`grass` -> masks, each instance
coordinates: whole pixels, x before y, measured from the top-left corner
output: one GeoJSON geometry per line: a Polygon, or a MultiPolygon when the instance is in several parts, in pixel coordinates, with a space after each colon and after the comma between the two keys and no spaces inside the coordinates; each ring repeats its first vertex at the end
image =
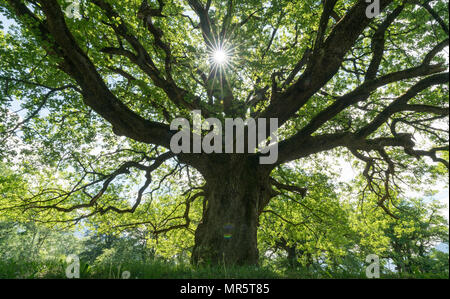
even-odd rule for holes
{"type": "MultiPolygon", "coordinates": [[[[199,279],[220,278],[239,278],[243,279],[250,278],[287,278],[278,273],[274,272],[267,268],[250,266],[246,267],[231,267],[227,268],[219,267],[195,267],[188,264],[177,264],[160,261],[153,261],[150,263],[132,263],[117,265],[90,265],[80,262],[80,278],[105,279],[117,279],[123,277],[125,271],[130,272],[130,278],[161,279],[186,279],[195,278],[199,279]]],[[[49,261],[32,262],[0,261],[0,278],[32,278],[67,278],[65,273],[67,264],[61,261],[47,260],[49,261]]]]}
{"type": "MultiPolygon", "coordinates": [[[[280,279],[291,278],[296,279],[335,278],[339,279],[356,278],[366,278],[364,273],[351,273],[343,271],[335,272],[324,270],[312,271],[305,268],[293,269],[276,270],[266,267],[257,267],[253,266],[239,267],[203,267],[199,268],[188,264],[177,264],[161,261],[153,261],[150,263],[131,263],[119,265],[91,265],[81,262],[80,267],[80,278],[91,279],[121,279],[129,273],[129,279],[219,279],[223,278],[228,279],[280,279]]],[[[62,261],[54,260],[49,260],[45,261],[0,261],[0,278],[39,279],[66,279],[65,273],[67,264],[62,261]]],[[[448,273],[434,274],[435,273],[401,275],[394,273],[388,274],[381,274],[380,277],[389,279],[402,278],[440,278],[449,279],[448,273]]]]}

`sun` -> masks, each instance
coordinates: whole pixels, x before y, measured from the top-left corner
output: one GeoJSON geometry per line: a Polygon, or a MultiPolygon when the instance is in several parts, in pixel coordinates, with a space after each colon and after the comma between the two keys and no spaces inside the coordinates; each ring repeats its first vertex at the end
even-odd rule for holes
{"type": "Polygon", "coordinates": [[[226,52],[222,49],[215,49],[213,53],[213,60],[216,64],[221,65],[223,65],[227,63],[229,58],[226,52]]]}
{"type": "Polygon", "coordinates": [[[225,69],[225,68],[230,66],[232,62],[232,57],[233,49],[226,43],[222,41],[222,42],[217,41],[215,45],[211,47],[208,51],[209,57],[208,59],[214,70],[221,69],[225,69]]]}

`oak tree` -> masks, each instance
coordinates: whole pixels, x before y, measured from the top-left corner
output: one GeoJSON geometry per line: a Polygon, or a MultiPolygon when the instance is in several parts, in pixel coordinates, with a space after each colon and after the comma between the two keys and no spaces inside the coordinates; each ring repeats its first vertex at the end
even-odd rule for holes
{"type": "Polygon", "coordinates": [[[404,183],[414,184],[444,165],[443,173],[448,172],[448,59],[444,56],[448,45],[448,1],[410,0],[326,0],[320,1],[256,0],[228,1],[206,0],[151,1],[121,0],[64,1],[56,0],[0,0],[0,12],[14,24],[0,36],[1,134],[2,158],[12,157],[21,143],[29,171],[39,165],[48,167],[39,184],[30,183],[30,193],[4,203],[2,207],[33,215],[44,221],[81,221],[90,217],[108,223],[114,218],[128,219],[130,214],[139,215],[130,225],[148,224],[155,236],[177,229],[195,229],[195,243],[192,250],[192,262],[199,263],[257,264],[258,260],[257,235],[259,220],[270,202],[285,192],[308,197],[307,186],[298,186],[273,174],[293,162],[319,158],[318,153],[348,153],[361,162],[362,172],[367,180],[363,190],[376,195],[379,208],[393,217],[391,199],[404,183]],[[259,158],[265,153],[173,153],[170,149],[171,137],[177,132],[170,130],[170,122],[180,116],[189,119],[193,110],[200,110],[203,118],[249,118],[278,119],[278,158],[275,164],[259,164],[259,158]],[[151,204],[153,191],[165,189],[166,180],[185,171],[188,183],[180,183],[176,214],[167,213],[156,223],[149,220],[154,210],[166,206],[164,200],[151,204]],[[16,105],[27,112],[20,119],[7,108],[16,105]],[[375,4],[379,6],[379,15],[367,14],[375,4]]]}

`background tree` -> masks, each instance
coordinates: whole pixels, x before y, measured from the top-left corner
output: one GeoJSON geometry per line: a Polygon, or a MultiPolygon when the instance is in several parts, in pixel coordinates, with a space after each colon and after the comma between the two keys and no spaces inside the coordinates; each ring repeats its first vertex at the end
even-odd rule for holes
{"type": "Polygon", "coordinates": [[[336,190],[340,187],[330,182],[331,178],[322,171],[310,173],[306,172],[307,167],[296,166],[290,169],[279,169],[272,174],[277,180],[279,194],[269,204],[260,218],[259,243],[260,251],[269,255],[269,259],[279,256],[286,266],[293,268],[317,266],[321,263],[336,261],[343,255],[349,254],[344,249],[350,243],[351,229],[349,221],[349,212],[345,207],[345,202],[340,200],[336,190]],[[308,196],[304,196],[301,190],[292,189],[288,191],[282,189],[287,184],[302,186],[308,184],[308,196]]]}
{"type": "Polygon", "coordinates": [[[389,238],[390,251],[388,255],[394,262],[398,271],[412,274],[415,272],[426,273],[439,271],[438,263],[440,262],[439,254],[435,254],[435,248],[437,244],[444,243],[448,244],[448,222],[439,212],[441,208],[440,204],[436,202],[427,202],[422,199],[417,199],[413,201],[401,201],[398,206],[398,216],[401,221],[397,221],[391,220],[385,231],[386,236],[389,238]]]}
{"type": "Polygon", "coordinates": [[[137,230],[129,234],[113,235],[102,234],[95,231],[91,231],[82,242],[84,250],[79,255],[80,259],[88,263],[92,264],[105,262],[105,258],[111,263],[117,264],[128,263],[140,263],[145,264],[155,259],[155,250],[152,248],[147,246],[146,237],[148,237],[137,230]]]}
{"type": "Polygon", "coordinates": [[[30,185],[28,194],[3,201],[4,210],[24,212],[47,222],[78,223],[88,217],[106,223],[120,217],[129,220],[136,219],[126,214],[138,214],[142,218],[131,226],[144,222],[158,235],[176,229],[195,230],[195,243],[191,253],[193,263],[256,264],[258,259],[257,228],[259,218],[279,191],[304,190],[308,186],[294,186],[279,182],[272,175],[273,170],[292,161],[318,158],[318,153],[350,153],[361,162],[367,183],[363,191],[377,195],[377,204],[384,212],[392,215],[392,190],[416,183],[443,164],[448,172],[448,63],[442,54],[448,45],[448,1],[379,1],[381,14],[374,18],[367,17],[367,1],[283,1],[227,1],[201,0],[143,2],[98,0],[81,1],[81,19],[69,18],[65,13],[68,3],[56,0],[34,1],[0,0],[0,11],[18,24],[8,33],[2,33],[0,44],[0,70],[3,156],[10,160],[19,147],[17,137],[24,143],[15,159],[24,162],[20,169],[39,176],[45,167],[49,177],[30,185]],[[259,165],[261,153],[237,154],[175,154],[170,151],[170,140],[175,132],[169,130],[169,122],[178,116],[189,118],[191,110],[201,110],[204,117],[278,118],[279,154],[276,164],[259,165]],[[165,179],[188,176],[177,188],[184,197],[180,205],[178,197],[171,207],[174,212],[157,224],[145,217],[158,209],[153,197],[165,188],[165,179]],[[20,121],[11,112],[10,105],[18,105],[27,111],[20,121]],[[193,205],[200,205],[204,210],[193,217],[193,205]],[[222,49],[220,62],[210,58],[222,49]]]}

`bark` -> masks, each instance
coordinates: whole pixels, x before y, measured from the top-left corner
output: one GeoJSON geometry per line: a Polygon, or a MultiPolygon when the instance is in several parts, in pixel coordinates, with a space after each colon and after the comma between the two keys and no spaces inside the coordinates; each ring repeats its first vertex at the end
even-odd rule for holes
{"type": "Polygon", "coordinates": [[[288,254],[287,258],[289,266],[293,269],[295,269],[298,265],[299,264],[297,259],[297,255],[296,248],[295,246],[288,246],[287,249],[287,254],[288,254]]]}
{"type": "Polygon", "coordinates": [[[258,263],[257,235],[258,217],[270,198],[269,174],[265,171],[260,170],[257,161],[250,161],[237,155],[224,156],[220,157],[215,157],[204,175],[206,182],[206,194],[207,206],[204,212],[202,223],[200,223],[195,234],[195,244],[192,255],[193,264],[234,265],[254,265],[258,263]]]}

